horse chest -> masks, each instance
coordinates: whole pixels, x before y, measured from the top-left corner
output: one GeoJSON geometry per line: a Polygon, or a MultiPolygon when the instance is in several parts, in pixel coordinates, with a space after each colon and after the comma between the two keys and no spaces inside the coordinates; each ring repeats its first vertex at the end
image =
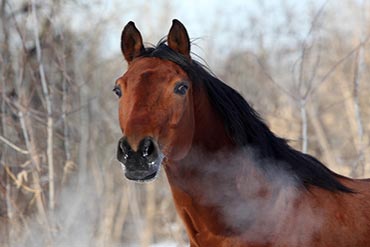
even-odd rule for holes
{"type": "Polygon", "coordinates": [[[192,247],[214,246],[212,247],[240,246],[238,245],[232,244],[233,240],[232,237],[225,236],[226,229],[220,226],[224,225],[220,222],[221,218],[213,208],[199,205],[197,201],[187,193],[180,189],[174,186],[171,187],[176,208],[179,215],[184,223],[192,247]]]}
{"type": "Polygon", "coordinates": [[[190,247],[204,247],[208,246],[219,247],[228,247],[233,246],[238,247],[241,245],[236,244],[235,240],[231,237],[217,235],[210,230],[201,215],[198,214],[195,210],[195,208],[188,207],[184,207],[180,214],[185,224],[188,234],[190,242],[190,247]]]}

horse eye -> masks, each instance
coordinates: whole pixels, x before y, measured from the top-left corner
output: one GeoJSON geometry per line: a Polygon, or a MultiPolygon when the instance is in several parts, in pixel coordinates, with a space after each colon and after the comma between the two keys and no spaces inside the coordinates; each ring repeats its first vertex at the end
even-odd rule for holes
{"type": "Polygon", "coordinates": [[[119,97],[123,96],[122,95],[120,87],[116,85],[113,90],[114,93],[119,97]]]}
{"type": "Polygon", "coordinates": [[[177,84],[176,85],[174,89],[174,92],[177,94],[181,95],[185,95],[189,87],[187,83],[183,82],[181,82],[177,84]]]}

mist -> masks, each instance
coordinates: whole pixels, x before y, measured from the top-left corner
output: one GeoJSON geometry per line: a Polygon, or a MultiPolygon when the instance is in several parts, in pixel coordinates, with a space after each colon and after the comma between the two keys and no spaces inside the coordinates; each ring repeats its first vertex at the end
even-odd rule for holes
{"type": "Polygon", "coordinates": [[[325,211],[312,204],[306,203],[305,196],[310,193],[294,175],[291,171],[285,170],[283,164],[279,161],[258,157],[258,150],[252,147],[244,147],[237,151],[218,152],[211,155],[206,155],[201,151],[192,151],[191,158],[187,158],[179,169],[184,178],[178,177],[173,184],[182,189],[192,197],[201,206],[213,208],[219,213],[220,218],[215,220],[239,235],[246,241],[262,245],[275,238],[277,234],[284,239],[285,243],[275,242],[276,246],[287,243],[292,246],[310,245],[325,219],[325,211]]]}

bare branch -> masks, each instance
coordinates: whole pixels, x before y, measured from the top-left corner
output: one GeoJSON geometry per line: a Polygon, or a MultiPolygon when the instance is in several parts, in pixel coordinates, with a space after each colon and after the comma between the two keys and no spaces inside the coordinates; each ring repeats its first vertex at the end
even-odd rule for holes
{"type": "Polygon", "coordinates": [[[357,139],[356,143],[358,155],[358,158],[353,167],[353,173],[362,176],[364,175],[365,169],[366,158],[364,150],[365,149],[364,144],[364,132],[363,121],[361,112],[360,99],[360,86],[362,74],[365,66],[364,56],[364,42],[363,42],[365,27],[365,2],[363,2],[361,26],[361,38],[360,36],[361,45],[358,50],[356,54],[355,69],[353,81],[353,104],[355,116],[354,115],[357,126],[357,139]]]}
{"type": "Polygon", "coordinates": [[[251,52],[249,52],[247,53],[251,55],[255,58],[259,65],[262,69],[262,71],[269,80],[271,82],[280,90],[293,99],[298,100],[298,98],[293,94],[292,94],[278,83],[275,80],[272,76],[267,70],[264,66],[262,62],[258,57],[257,55],[251,52]]]}
{"type": "Polygon", "coordinates": [[[302,135],[302,146],[301,150],[303,153],[307,153],[308,147],[308,124],[307,117],[306,102],[303,98],[300,103],[301,120],[302,130],[301,129],[302,135]]]}
{"type": "Polygon", "coordinates": [[[54,173],[53,150],[53,127],[52,108],[51,97],[48,90],[46,78],[42,61],[42,53],[39,36],[38,23],[36,11],[36,5],[35,0],[32,0],[32,15],[34,22],[34,34],[36,49],[37,59],[39,66],[39,72],[41,80],[42,88],[44,96],[46,101],[47,111],[48,116],[47,119],[47,150],[48,164],[49,172],[48,170],[49,180],[49,207],[52,211],[55,206],[54,191],[55,193],[54,182],[54,173]]]}
{"type": "Polygon", "coordinates": [[[23,149],[14,144],[8,140],[4,137],[0,135],[0,140],[2,141],[9,146],[18,152],[22,153],[23,154],[29,154],[29,151],[23,149]]]}
{"type": "MultiPolygon", "coordinates": [[[[328,0],[324,2],[316,13],[311,23],[310,28],[305,37],[302,43],[301,54],[297,61],[299,60],[300,61],[300,65],[298,79],[298,92],[301,93],[301,88],[303,85],[304,77],[305,63],[306,53],[308,46],[308,40],[317,26],[317,25],[319,18],[323,12],[328,2],[328,0]]],[[[313,43],[313,41],[311,45],[312,47],[313,43]]],[[[309,91],[309,89],[305,90],[309,91]]],[[[305,93],[307,96],[307,92],[305,93]]]]}
{"type": "Polygon", "coordinates": [[[40,191],[42,190],[32,188],[28,186],[23,183],[23,180],[18,179],[10,170],[8,166],[4,166],[5,170],[7,173],[16,184],[18,188],[19,187],[20,187],[25,190],[29,192],[37,194],[42,192],[40,191]]]}
{"type": "Polygon", "coordinates": [[[316,85],[311,90],[309,94],[314,94],[322,84],[324,84],[331,74],[343,63],[350,57],[358,51],[362,45],[366,44],[369,40],[370,38],[370,34],[368,35],[367,35],[365,39],[356,46],[340,59],[330,68],[316,85]]]}

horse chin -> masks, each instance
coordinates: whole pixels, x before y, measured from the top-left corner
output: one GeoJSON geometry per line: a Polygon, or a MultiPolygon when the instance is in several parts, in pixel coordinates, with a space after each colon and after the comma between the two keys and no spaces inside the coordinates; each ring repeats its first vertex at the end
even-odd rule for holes
{"type": "Polygon", "coordinates": [[[130,171],[126,169],[124,165],[122,165],[122,166],[125,171],[125,176],[126,178],[135,182],[140,183],[150,182],[156,180],[156,179],[160,173],[161,165],[161,163],[160,163],[155,166],[158,168],[154,168],[153,171],[149,172],[145,172],[130,171]]]}

